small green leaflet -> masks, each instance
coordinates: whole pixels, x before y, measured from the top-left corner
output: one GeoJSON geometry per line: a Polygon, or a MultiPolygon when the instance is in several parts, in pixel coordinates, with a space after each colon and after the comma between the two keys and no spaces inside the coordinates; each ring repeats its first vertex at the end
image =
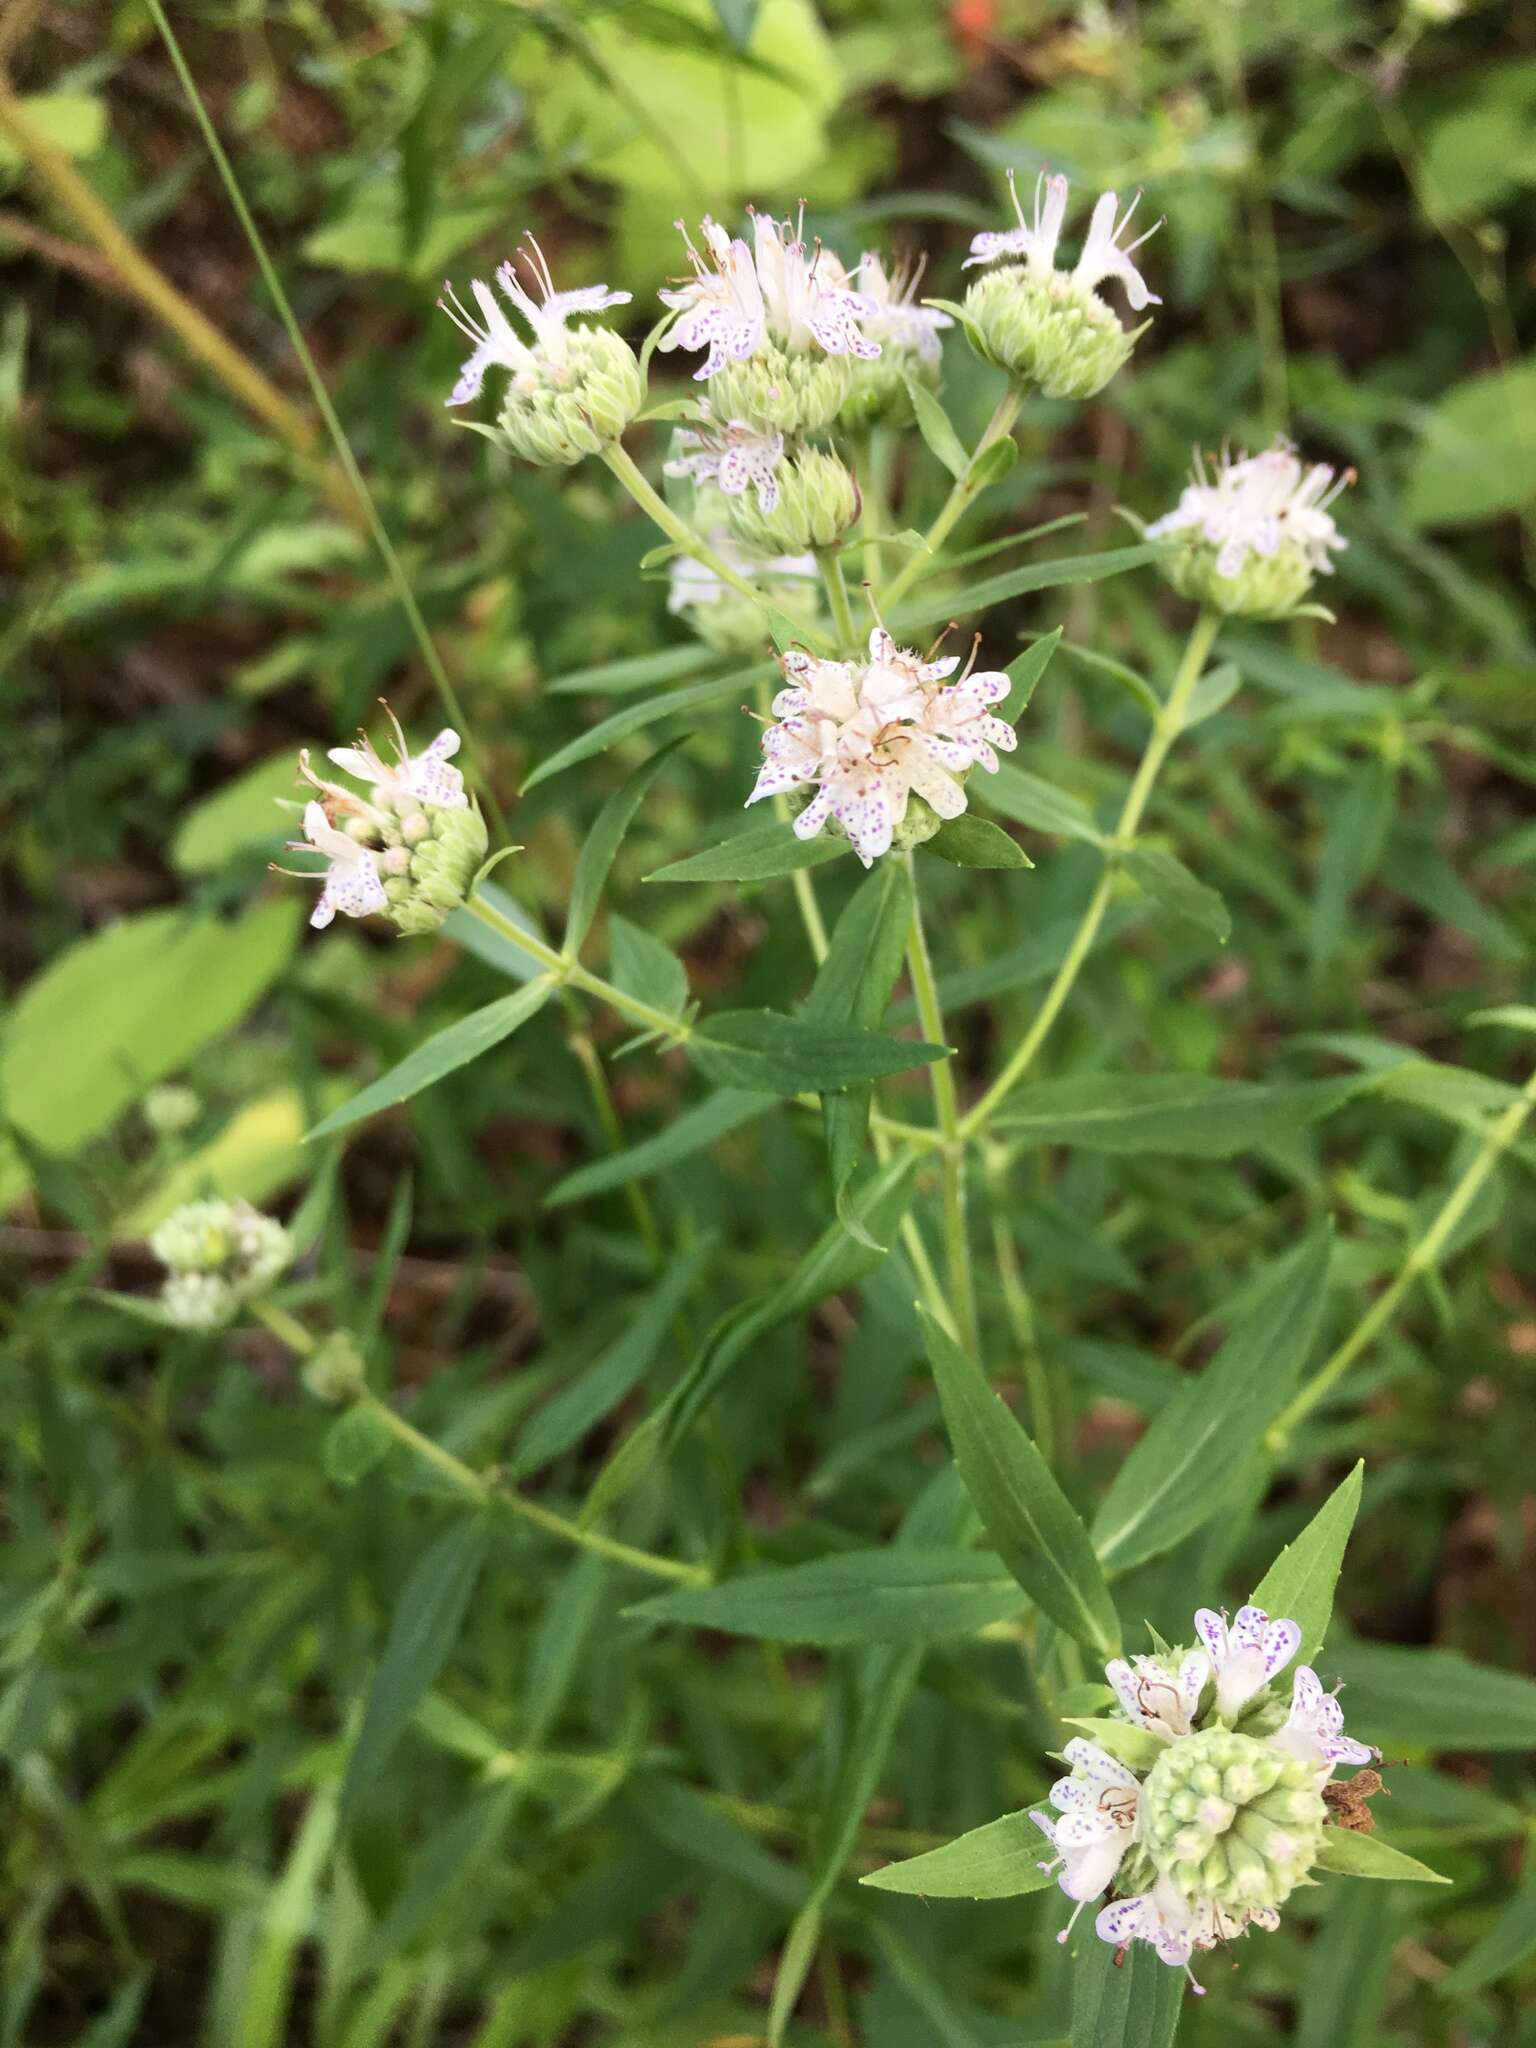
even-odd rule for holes
{"type": "Polygon", "coordinates": [[[951,617],[979,613],[1016,596],[1029,592],[1103,580],[1160,559],[1168,552],[1162,544],[1139,544],[1115,550],[1049,560],[1014,569],[936,596],[920,598],[886,622],[897,638],[951,617]]]}
{"type": "Polygon", "coordinates": [[[1119,1620],[1086,1530],[1035,1445],[972,1360],[925,1311],[920,1310],[925,1337],[959,1470],[991,1543],[1020,1584],[1041,1609],[1100,1660],[1117,1652],[1120,1641],[1119,1620]]]}
{"type": "Polygon", "coordinates": [[[1007,1815],[977,1828],[940,1847],[865,1875],[860,1882],[870,1888],[932,1897],[986,1899],[1014,1897],[1049,1887],[1055,1880],[1041,1868],[1043,1836],[1028,1811],[1007,1815]]]}
{"type": "Polygon", "coordinates": [[[574,957],[587,936],[616,853],[652,780],[686,736],[677,736],[640,765],[605,803],[581,849],[571,887],[566,931],[561,951],[574,957]]]}
{"type": "Polygon", "coordinates": [[[1329,1826],[1324,1830],[1317,1867],[1350,1876],[1386,1880],[1447,1884],[1451,1881],[1416,1859],[1393,1847],[1378,1835],[1329,1826]]]}
{"type": "MultiPolygon", "coordinates": [[[[804,1010],[809,1019],[873,1029],[881,1024],[904,957],[912,906],[912,877],[904,863],[882,862],[857,890],[841,914],[804,1010]]],[[[859,1229],[845,1195],[864,1149],[873,1089],[867,1084],[824,1096],[822,1109],[829,1168],[839,1215],[846,1228],[859,1229]]]]}
{"type": "Polygon", "coordinates": [[[565,1176],[544,1196],[545,1205],[553,1207],[589,1198],[661,1172],[711,1146],[722,1136],[766,1114],[772,1105],[762,1093],[727,1089],[712,1094],[668,1123],[654,1135],[608,1157],[597,1159],[565,1176]]]}
{"type": "Polygon", "coordinates": [[[1252,1594],[1252,1603],[1272,1615],[1294,1619],[1302,1631],[1296,1661],[1302,1665],[1313,1662],[1322,1648],[1332,1610],[1334,1593],[1361,1498],[1364,1464],[1362,1459],[1334,1491],[1294,1542],[1282,1551],[1252,1594]]]}
{"type": "Polygon", "coordinates": [[[665,865],[644,879],[648,882],[754,882],[774,879],[822,864],[850,852],[847,840],[825,833],[809,840],[796,839],[789,822],[773,819],[746,827],[717,845],[665,865]]]}
{"type": "Polygon", "coordinates": [[[913,410],[919,431],[926,445],[955,480],[961,479],[969,468],[971,459],[939,400],[927,387],[911,377],[902,379],[913,410]]]}
{"type": "Polygon", "coordinates": [[[564,746],[534,769],[523,786],[523,794],[569,767],[602,752],[637,731],[664,718],[691,711],[746,690],[777,671],[774,664],[762,663],[661,695],[649,696],[604,720],[564,746]]]}
{"type": "Polygon", "coordinates": [[[1165,851],[1134,846],[1118,856],[1123,867],[1155,901],[1182,920],[1206,932],[1224,944],[1230,936],[1231,918],[1219,893],[1195,877],[1180,861],[1165,851]]]}
{"type": "Polygon", "coordinates": [[[541,1009],[557,986],[551,977],[541,976],[515,992],[473,1012],[425,1041],[403,1060],[308,1132],[305,1142],[313,1142],[346,1129],[381,1110],[398,1105],[508,1038],[541,1009]]]}
{"type": "Polygon", "coordinates": [[[964,868],[1015,870],[1032,868],[1034,864],[1014,839],[1000,827],[970,812],[943,823],[937,834],[922,844],[922,851],[964,868]]]}
{"type": "Polygon", "coordinates": [[[909,1070],[950,1056],[949,1048],[888,1037],[876,1031],[850,1025],[827,1024],[768,1011],[725,1012],[700,1021],[687,1042],[690,1054],[707,1078],[724,1087],[782,1095],[836,1090],[909,1070]]]}

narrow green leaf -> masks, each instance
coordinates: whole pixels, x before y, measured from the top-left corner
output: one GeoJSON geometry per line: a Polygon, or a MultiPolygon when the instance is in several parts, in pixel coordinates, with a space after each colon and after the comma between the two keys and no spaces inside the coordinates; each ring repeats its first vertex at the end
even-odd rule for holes
{"type": "Polygon", "coordinates": [[[1098,1940],[1090,1931],[1080,1934],[1074,1951],[1073,1992],[1070,2048],[1171,2048],[1178,2028],[1186,1987],[1184,1973],[1163,1963],[1146,1943],[1134,1943],[1121,1958],[1110,1944],[1098,1940]]]}
{"type": "Polygon", "coordinates": [[[922,851],[964,868],[1009,870],[1030,869],[1035,865],[1014,839],[999,826],[969,812],[944,823],[933,837],[923,843],[922,851]]]}
{"type": "Polygon", "coordinates": [[[1305,1972],[1300,1983],[1295,2048],[1379,2048],[1381,2015],[1393,1970],[1398,1916],[1393,1907],[1402,1896],[1377,1887],[1346,1885],[1336,1888],[1322,1917],[1319,1933],[1307,1951],[1305,1972]]]}
{"type": "Polygon", "coordinates": [[[457,1519],[423,1555],[401,1593],[385,1647],[371,1685],[341,1793],[341,1816],[350,1814],[363,1790],[372,1784],[452,1650],[487,1550],[488,1518],[476,1512],[457,1519]]]}
{"type": "Polygon", "coordinates": [[[1361,1878],[1446,1884],[1452,1882],[1411,1856],[1385,1842],[1379,1834],[1361,1832],[1330,1826],[1324,1830],[1321,1848],[1317,1860],[1318,1868],[1361,1878]]]}
{"type": "Polygon", "coordinates": [[[666,865],[645,878],[646,882],[754,882],[774,879],[825,863],[850,851],[847,840],[825,833],[806,841],[796,838],[788,822],[775,819],[751,825],[716,845],[666,865]]]}
{"type": "Polygon", "coordinates": [[[645,696],[641,702],[614,714],[577,737],[536,767],[523,786],[524,793],[568,768],[607,750],[632,734],[663,719],[686,713],[744,691],[777,672],[774,664],[762,663],[672,692],[645,696]]]}
{"type": "Polygon", "coordinates": [[[569,672],[542,685],[544,694],[587,694],[618,695],[659,683],[675,681],[719,662],[722,656],[708,646],[690,643],[569,672]]]}
{"type": "Polygon", "coordinates": [[[1043,1837],[1028,1811],[1010,1814],[972,1830],[941,1847],[872,1872],[860,1879],[864,1886],[898,1893],[947,1898],[993,1899],[1019,1896],[1051,1886],[1055,1879],[1039,1866],[1048,1859],[1041,1852],[1043,1837]]]}
{"type": "Polygon", "coordinates": [[[1099,1746],[1135,1770],[1143,1772],[1151,1768],[1166,1746],[1162,1739],[1132,1723],[1093,1717],[1064,1716],[1065,1723],[1080,1730],[1099,1746]]]}
{"type": "Polygon", "coordinates": [[[654,1175],[707,1148],[726,1134],[766,1114],[772,1105],[762,1093],[725,1089],[711,1095],[664,1126],[660,1132],[609,1157],[591,1162],[564,1177],[544,1196],[545,1205],[553,1207],[588,1198],[654,1175]]]}
{"type": "Polygon", "coordinates": [[[1292,1618],[1302,1630],[1297,1662],[1311,1664],[1323,1646],[1331,1614],[1335,1589],[1360,1502],[1364,1470],[1362,1459],[1329,1497],[1294,1542],[1282,1551],[1252,1594],[1252,1603],[1274,1616],[1292,1618]]]}
{"type": "Polygon", "coordinates": [[[1005,762],[994,776],[973,779],[972,786],[979,800],[1002,814],[1040,832],[1102,845],[1105,841],[1087,805],[1038,776],[1005,762]]]}
{"type": "Polygon", "coordinates": [[[1513,1751],[1536,1748],[1536,1682],[1526,1676],[1477,1664],[1452,1650],[1349,1640],[1331,1645],[1327,1660],[1328,1675],[1345,1680],[1351,1727],[1386,1751],[1451,1749],[1481,1751],[1513,1751]]]}
{"type": "Polygon", "coordinates": [[[966,1634],[1017,1614],[1024,1604],[1016,1582],[997,1557],[985,1553],[893,1547],[840,1553],[792,1566],[754,1573],[704,1588],[665,1593],[628,1608],[629,1617],[648,1623],[707,1627],[754,1638],[831,1647],[940,1640],[966,1634]]]}
{"type": "Polygon", "coordinates": [[[1197,879],[1176,857],[1159,849],[1134,847],[1119,855],[1123,867],[1157,903],[1184,921],[1214,936],[1221,943],[1225,943],[1231,932],[1230,916],[1219,893],[1197,879]]]}
{"type": "Polygon", "coordinates": [[[1100,1659],[1116,1653],[1120,1639],[1119,1620],[1086,1531],[1031,1439],[974,1363],[926,1312],[919,1312],[959,1471],[994,1548],[1036,1605],[1100,1659]]]}
{"type": "Polygon", "coordinates": [[[619,847],[654,777],[686,736],[678,736],[642,763],[604,804],[580,851],[571,887],[567,922],[562,951],[576,955],[588,933],[605,883],[619,847]]]}
{"type": "Polygon", "coordinates": [[[667,945],[617,913],[609,913],[610,977],[623,992],[671,1016],[681,1015],[688,998],[687,967],[667,945]]]}
{"type": "Polygon", "coordinates": [[[311,1143],[349,1128],[383,1109],[398,1105],[508,1038],[541,1009],[557,985],[551,977],[542,976],[513,993],[479,1009],[423,1042],[397,1065],[313,1128],[305,1140],[311,1143]]]}
{"type": "Polygon", "coordinates": [[[1536,1950],[1536,1864],[1532,1864],[1524,1881],[1484,1936],[1437,1987],[1442,1994],[1456,1995],[1481,1989],[1518,1967],[1536,1950]]]}
{"type": "Polygon", "coordinates": [[[1183,729],[1187,730],[1203,722],[1223,709],[1243,683],[1243,672],[1234,662],[1224,662],[1210,669],[1202,675],[1193,693],[1184,717],[1183,729]]]}
{"type": "Polygon", "coordinates": [[[835,1090],[902,1072],[950,1057],[950,1048],[890,1037],[861,1027],[827,1024],[768,1011],[723,1012],[697,1024],[687,1047],[702,1072],[720,1086],[780,1095],[835,1090]]]}
{"type": "Polygon", "coordinates": [[[1033,1144],[1063,1144],[1106,1153],[1226,1158],[1290,1135],[1295,1129],[1324,1116],[1372,1085],[1370,1077],[1352,1075],[1307,1082],[1262,1083],[1231,1081],[1204,1074],[1123,1074],[1095,1073],[1042,1083],[1022,1092],[997,1120],[998,1127],[1033,1144]]]}
{"type": "Polygon", "coordinates": [[[957,482],[967,473],[971,459],[938,398],[925,385],[910,377],[904,377],[903,382],[913,409],[920,435],[929,449],[957,482]]]}
{"type": "MultiPolygon", "coordinates": [[[[820,1022],[875,1028],[882,1022],[905,955],[913,895],[911,874],[905,863],[884,862],[860,885],[840,916],[806,1006],[806,1016],[820,1022]]],[[[867,1084],[824,1096],[822,1110],[831,1181],[841,1214],[844,1195],[864,1149],[873,1089],[867,1084]]],[[[841,1216],[846,1228],[859,1229],[850,1212],[841,1216]]]]}
{"type": "Polygon", "coordinates": [[[1029,704],[1036,688],[1062,639],[1062,628],[1057,627],[1037,640],[1007,665],[1006,672],[1011,686],[1008,696],[997,708],[997,715],[1015,724],[1029,704]]]}
{"type": "Polygon", "coordinates": [[[1094,1542],[1103,1565],[1119,1572],[1167,1550],[1214,1514],[1224,1498],[1221,1479],[1249,1455],[1285,1401],[1308,1356],[1322,1313],[1331,1248],[1328,1232],[1322,1228],[1271,1268],[1258,1294],[1212,1362],[1160,1411],[1119,1469],[1094,1522],[1094,1542]]]}
{"type": "Polygon", "coordinates": [[[1094,582],[1158,561],[1167,551],[1163,544],[1142,543],[1119,549],[1033,563],[936,595],[927,594],[886,622],[897,638],[948,617],[982,612],[1010,599],[1029,592],[1094,582]]]}

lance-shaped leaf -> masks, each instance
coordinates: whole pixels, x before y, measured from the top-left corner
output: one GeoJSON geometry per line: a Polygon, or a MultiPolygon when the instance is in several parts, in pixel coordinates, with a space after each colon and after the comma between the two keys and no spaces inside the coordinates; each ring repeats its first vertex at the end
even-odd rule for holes
{"type": "Polygon", "coordinates": [[[1317,1863],[1320,1868],[1352,1876],[1385,1880],[1445,1884],[1452,1881],[1413,1857],[1393,1847],[1378,1835],[1331,1826],[1324,1829],[1317,1863]]]}
{"type": "MultiPolygon", "coordinates": [[[[911,915],[913,891],[910,873],[903,863],[882,863],[855,892],[839,919],[806,1006],[806,1016],[818,1021],[873,1029],[882,1022],[903,959],[911,915]]],[[[823,1123],[834,1194],[840,1203],[865,1146],[873,1088],[866,1083],[823,1098],[823,1123]]]]}
{"type": "Polygon", "coordinates": [[[902,1072],[951,1056],[948,1047],[898,1039],[857,1026],[833,1024],[764,1010],[721,1013],[699,1021],[688,1042],[688,1050],[702,1071],[719,1086],[780,1095],[837,1090],[902,1072]]]}
{"type": "Polygon", "coordinates": [[[1134,1943],[1121,1959],[1111,1945],[1098,1939],[1090,1926],[1079,1930],[1074,1960],[1070,2048],[1171,2048],[1178,2028],[1186,1988],[1184,1973],[1163,1963],[1146,1943],[1134,1943]]]}
{"type": "Polygon", "coordinates": [[[671,753],[683,743],[680,735],[643,762],[605,803],[581,849],[572,883],[563,951],[571,956],[578,952],[590,928],[605,882],[619,847],[650,784],[671,753]]]}
{"type": "Polygon", "coordinates": [[[1100,1660],[1115,1654],[1120,1644],[1119,1620],[1087,1531],[1027,1433],[986,1380],[981,1369],[926,1312],[919,1312],[958,1468],[994,1549],[1040,1609],[1100,1660]]]}
{"type": "Polygon", "coordinates": [[[941,1847],[867,1874],[861,1881],[865,1886],[898,1893],[947,1898],[993,1899],[1019,1896],[1048,1887],[1054,1880],[1040,1865],[1049,1859],[1043,1850],[1044,1838],[1028,1811],[1010,1814],[972,1830],[941,1847]]]}
{"type": "Polygon", "coordinates": [[[1272,1615],[1294,1619],[1302,1632],[1296,1661],[1307,1665],[1316,1659],[1325,1639],[1344,1554],[1360,1504],[1364,1469],[1363,1459],[1334,1491],[1294,1542],[1282,1551],[1252,1594],[1252,1603],[1272,1615]]]}

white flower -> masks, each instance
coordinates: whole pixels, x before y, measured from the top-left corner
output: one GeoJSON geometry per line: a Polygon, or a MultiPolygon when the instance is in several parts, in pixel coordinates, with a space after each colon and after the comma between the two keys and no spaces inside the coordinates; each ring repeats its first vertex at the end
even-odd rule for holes
{"type": "MultiPolygon", "coordinates": [[[[468,806],[461,771],[448,764],[461,746],[459,734],[444,728],[419,755],[411,756],[399,723],[386,704],[385,708],[394,728],[398,763],[394,767],[384,762],[366,735],[360,734],[360,746],[329,749],[327,758],[358,780],[373,785],[377,796],[394,801],[398,809],[401,795],[414,800],[417,804],[457,810],[468,806]]],[[[317,785],[335,794],[329,785],[317,785]]]]}
{"type": "Polygon", "coordinates": [[[1225,1616],[1203,1608],[1195,1615],[1195,1628],[1207,1650],[1216,1678],[1216,1711],[1230,1720],[1290,1662],[1300,1645],[1301,1632],[1297,1623],[1287,1619],[1271,1620],[1262,1608],[1243,1606],[1229,1631],[1225,1616]]]}
{"type": "Polygon", "coordinates": [[[310,918],[311,927],[323,929],[331,924],[337,911],[355,919],[386,909],[388,901],[379,873],[376,853],[331,825],[319,801],[308,801],[303,812],[303,840],[289,842],[290,850],[316,852],[326,857],[320,898],[310,918]]]}
{"type": "Polygon", "coordinates": [[[882,626],[870,635],[867,664],[819,660],[793,649],[781,661],[789,686],[773,698],[774,719],[763,735],[764,764],[747,803],[799,786],[816,785],[816,794],[793,823],[797,837],[813,838],[834,815],[866,868],[889,849],[914,791],[942,819],[957,817],[966,809],[966,793],[956,777],[977,763],[995,773],[997,747],[1010,752],[1016,744],[1014,730],[987,710],[1008,695],[1008,678],[1000,672],[967,673],[955,684],[939,687],[959,665],[959,656],[926,662],[913,651],[898,649],[882,626]]]}
{"type": "Polygon", "coordinates": [[[663,465],[667,476],[690,476],[697,482],[714,482],[727,497],[742,496],[750,485],[755,491],[758,505],[764,514],[773,512],[779,501],[778,467],[784,452],[784,435],[779,432],[762,432],[741,421],[730,421],[721,426],[707,425],[698,430],[680,429],[675,440],[679,451],[663,465]]]}
{"type": "Polygon", "coordinates": [[[1146,528],[1148,539],[1190,532],[1220,550],[1214,566],[1218,576],[1234,579],[1241,573],[1250,554],[1272,559],[1287,542],[1294,544],[1314,573],[1332,573],[1331,553],[1347,546],[1327,508],[1354,477],[1351,470],[1337,475],[1331,466],[1319,463],[1305,469],[1292,447],[1283,439],[1255,456],[1222,454],[1209,476],[1202,456],[1197,454],[1193,480],[1186,486],[1175,509],[1146,528]]]}
{"type": "Polygon", "coordinates": [[[862,326],[868,339],[897,351],[907,351],[934,365],[942,354],[941,331],[954,325],[951,316],[937,309],[916,304],[916,294],[922,267],[896,263],[888,274],[879,254],[865,251],[856,274],[858,289],[873,309],[863,317],[862,326]]]}
{"type": "Polygon", "coordinates": [[[541,250],[530,234],[524,260],[541,295],[537,301],[521,286],[511,261],[502,264],[495,273],[497,284],[528,325],[533,345],[525,344],[501,308],[489,286],[477,278],[470,283],[482,317],[479,321],[465,308],[450,285],[445,285],[445,297],[438,302],[474,345],[446,405],[464,405],[479,395],[487,369],[496,365],[518,375],[534,371],[541,357],[547,363],[560,363],[568,340],[564,323],[573,313],[595,311],[630,302],[632,294],[597,285],[557,293],[541,250]]]}
{"type": "Polygon", "coordinates": [[[1326,1779],[1338,1764],[1364,1766],[1378,1757],[1379,1752],[1343,1734],[1343,1713],[1335,1695],[1325,1692],[1314,1670],[1303,1665],[1294,1674],[1292,1704],[1287,1722],[1270,1739],[1271,1745],[1317,1768],[1326,1779]]]}
{"type": "MultiPolygon", "coordinates": [[[[1209,1949],[1237,1937],[1253,1925],[1270,1932],[1279,1926],[1279,1912],[1267,1907],[1232,1910],[1186,1897],[1167,1879],[1160,1879],[1148,1893],[1112,1902],[1096,1915],[1095,1928],[1100,1938],[1118,1948],[1139,1940],[1148,1942],[1163,1963],[1186,1970],[1195,1949],[1209,1949]]],[[[1204,1988],[1190,1978],[1194,1990],[1201,1995],[1204,1988]]]]}
{"type": "MultiPolygon", "coordinates": [[[[1059,1887],[1068,1897],[1080,1903],[1099,1896],[1113,1880],[1132,1841],[1136,1821],[1139,1786],[1134,1774],[1100,1747],[1084,1738],[1073,1738],[1063,1753],[1073,1774],[1052,1784],[1048,1798],[1062,1816],[1058,1821],[1035,1811],[1031,1817],[1057,1852],[1056,1859],[1039,1867],[1050,1872],[1060,1868],[1059,1887]]],[[[1059,1938],[1065,1940],[1071,1924],[1059,1938]]]]}
{"type": "MultiPolygon", "coordinates": [[[[1039,279],[1055,275],[1057,247],[1064,222],[1069,186],[1065,176],[1040,174],[1035,188],[1033,218],[1026,222],[1013,172],[1007,176],[1019,226],[1002,232],[983,232],[974,237],[965,268],[1007,257],[1022,258],[1027,269],[1039,279]]],[[[1122,247],[1119,239],[1130,223],[1139,202],[1139,193],[1120,217],[1117,193],[1105,192],[1096,203],[1080,258],[1071,274],[1072,282],[1089,294],[1110,277],[1119,278],[1133,311],[1162,303],[1149,289],[1131,259],[1133,254],[1163,223],[1157,221],[1132,243],[1122,247]]]]}
{"type": "Polygon", "coordinates": [[[1106,1676],[1127,1718],[1137,1725],[1170,1740],[1190,1733],[1200,1697],[1210,1674],[1209,1660],[1201,1651],[1188,1652],[1174,1672],[1154,1657],[1138,1656],[1131,1660],[1115,1659],[1106,1666],[1106,1676]]]}
{"type": "MultiPolygon", "coordinates": [[[[706,536],[712,552],[741,575],[762,580],[801,582],[809,586],[817,584],[820,574],[813,554],[767,558],[747,555],[725,529],[715,529],[706,536]]],[[[677,615],[691,608],[735,599],[738,594],[705,564],[689,556],[675,556],[669,570],[668,611],[677,615]]]]}
{"type": "Polygon", "coordinates": [[[771,342],[793,351],[808,352],[813,345],[830,355],[878,356],[880,346],[860,333],[858,322],[875,311],[871,301],[853,288],[840,261],[818,245],[810,251],[790,223],[753,213],[753,248],[706,217],[700,227],[707,254],[700,253],[680,221],[695,278],[658,296],[679,315],[659,345],[664,350],[682,348],[708,351],[696,379],[712,378],[728,361],[745,361],[771,342]]]}

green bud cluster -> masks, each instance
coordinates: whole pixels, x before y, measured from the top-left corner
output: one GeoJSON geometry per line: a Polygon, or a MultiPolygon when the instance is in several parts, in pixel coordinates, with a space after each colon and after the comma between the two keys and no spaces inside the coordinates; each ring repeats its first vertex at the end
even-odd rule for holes
{"type": "Polygon", "coordinates": [[[182,1205],[156,1229],[149,1240],[154,1254],[169,1270],[160,1301],[167,1318],[184,1328],[215,1329],[228,1321],[243,1302],[267,1291],[293,1258],[292,1240],[282,1224],[245,1203],[211,1199],[182,1205]]]}
{"type": "Polygon", "coordinates": [[[195,1123],[202,1110],[202,1100],[192,1088],[179,1083],[163,1083],[150,1088],[146,1093],[140,1106],[142,1116],[151,1130],[163,1137],[178,1135],[195,1123]]]}
{"type": "Polygon", "coordinates": [[[772,512],[764,512],[752,492],[729,500],[732,530],[741,541],[767,555],[795,554],[834,546],[859,518],[860,497],[853,474],[835,454],[803,446],[784,457],[778,469],[779,496],[772,512]]]}
{"type": "Polygon", "coordinates": [[[496,424],[514,453],[543,466],[569,466],[619,440],[642,407],[644,394],[638,361],[627,341],[607,328],[581,326],[568,332],[561,352],[541,351],[532,366],[518,371],[511,380],[496,424]]]}
{"type": "Polygon", "coordinates": [[[841,355],[789,351],[769,341],[744,361],[728,361],[709,379],[710,410],[718,420],[739,420],[766,432],[813,433],[831,424],[847,397],[852,380],[851,359],[841,355]]]}
{"type": "Polygon", "coordinates": [[[1305,1763],[1249,1736],[1217,1727],[1171,1742],[1153,1766],[1142,1787],[1138,1835],[1152,1863],[1184,1896],[1209,1901],[1228,1910],[1276,1908],[1284,1901],[1317,1860],[1327,1811],[1313,1772],[1305,1763]]]}
{"type": "Polygon", "coordinates": [[[351,1399],[361,1390],[365,1380],[364,1363],[356,1341],[348,1330],[337,1330],[321,1341],[305,1363],[302,1376],[305,1387],[314,1397],[329,1404],[338,1404],[351,1399]]]}
{"type": "Polygon", "coordinates": [[[1287,617],[1307,598],[1315,573],[1302,548],[1286,541],[1269,557],[1250,552],[1235,576],[1217,573],[1218,547],[1197,537],[1185,543],[1163,566],[1167,579],[1182,596],[1231,616],[1270,620],[1287,617]]]}
{"type": "Polygon", "coordinates": [[[448,808],[435,805],[419,806],[414,798],[402,796],[395,800],[405,815],[378,803],[385,820],[382,831],[385,847],[378,864],[389,909],[384,913],[402,936],[424,935],[439,929],[447,917],[464,902],[469,886],[485,857],[489,838],[479,807],[448,808]]]}
{"type": "Polygon", "coordinates": [[[988,271],[969,288],[964,301],[965,328],[976,351],[1022,384],[1036,386],[1047,398],[1082,401],[1096,395],[1128,361],[1141,329],[1127,332],[1112,309],[1068,273],[1038,274],[1021,265],[1008,265],[988,271]]]}

